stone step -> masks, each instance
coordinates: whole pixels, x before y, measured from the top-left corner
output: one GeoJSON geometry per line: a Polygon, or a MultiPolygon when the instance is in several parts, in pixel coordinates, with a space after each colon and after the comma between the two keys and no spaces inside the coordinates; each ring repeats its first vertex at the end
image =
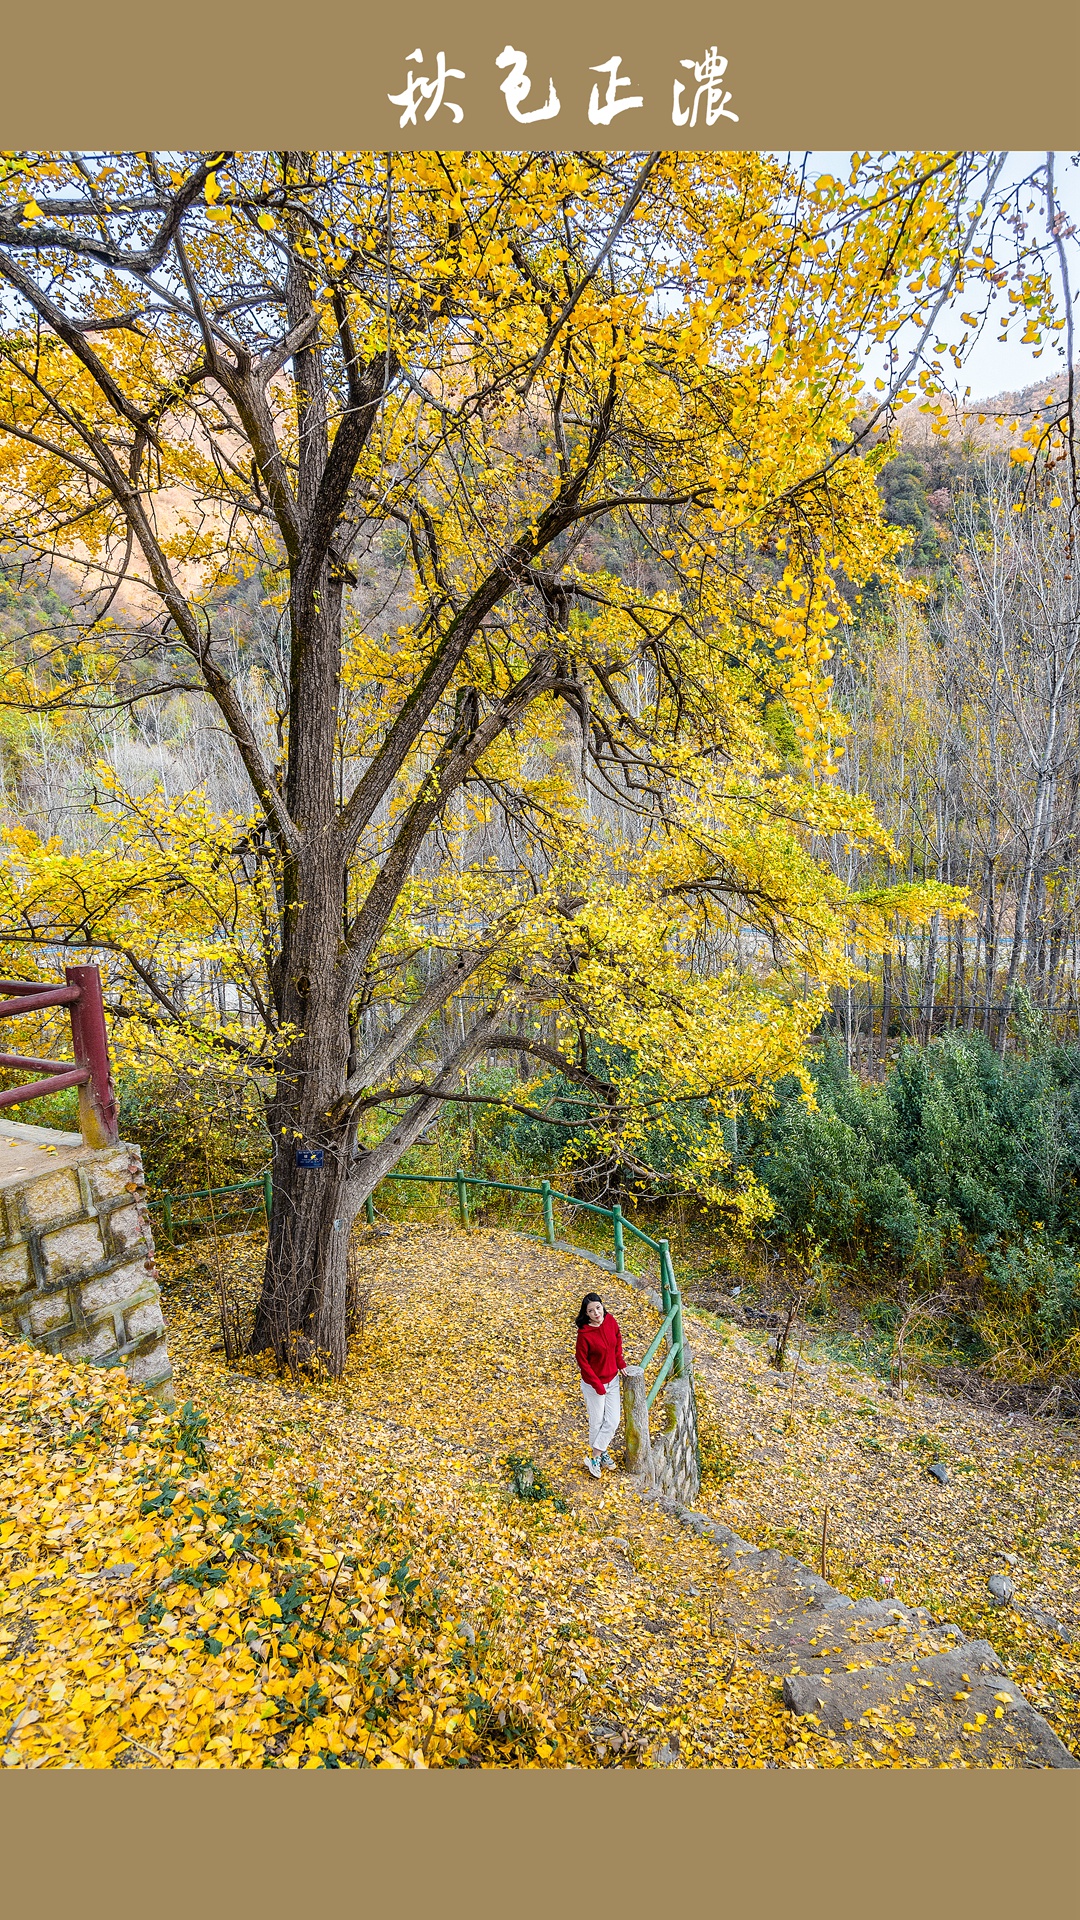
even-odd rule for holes
{"type": "Polygon", "coordinates": [[[1006,1675],[990,1643],[976,1639],[914,1661],[898,1660],[849,1672],[792,1673],[783,1680],[784,1703],[799,1716],[812,1716],[833,1735],[863,1737],[876,1731],[875,1721],[863,1721],[868,1713],[914,1725],[915,1751],[951,1749],[958,1744],[969,1763],[987,1765],[1005,1751],[1021,1756],[1025,1765],[1069,1768],[1080,1765],[1049,1726],[1006,1675]]]}
{"type": "Polygon", "coordinates": [[[990,1767],[999,1759],[1034,1767],[1075,1768],[1080,1764],[1006,1673],[989,1641],[968,1639],[951,1623],[934,1621],[926,1610],[877,1599],[853,1600],[788,1555],[755,1547],[721,1523],[665,1500],[660,1503],[701,1536],[713,1539],[735,1577],[723,1587],[725,1619],[737,1637],[751,1646],[764,1671],[781,1678],[785,1705],[799,1717],[811,1717],[832,1736],[852,1747],[901,1740],[905,1756],[947,1763],[958,1753],[967,1765],[990,1767]]]}

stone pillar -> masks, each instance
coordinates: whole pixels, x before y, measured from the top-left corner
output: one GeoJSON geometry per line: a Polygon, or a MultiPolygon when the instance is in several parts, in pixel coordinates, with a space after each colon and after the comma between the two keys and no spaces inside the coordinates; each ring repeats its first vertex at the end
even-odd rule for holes
{"type": "Polygon", "coordinates": [[[700,1492],[700,1470],[695,1399],[691,1376],[669,1379],[661,1400],[662,1427],[652,1440],[653,1481],[664,1496],[688,1506],[700,1492]]]}
{"type": "Polygon", "coordinates": [[[174,1400],[139,1148],[127,1145],[98,1149],[84,1145],[79,1135],[0,1121],[0,1331],[72,1360],[107,1366],[124,1365],[131,1383],[169,1408],[174,1400]]]}
{"type": "Polygon", "coordinates": [[[627,1469],[643,1476],[648,1486],[683,1505],[690,1505],[700,1491],[701,1482],[696,1405],[692,1376],[670,1378],[659,1401],[660,1421],[658,1431],[651,1432],[644,1371],[636,1366],[624,1369],[622,1377],[627,1469]]]}
{"type": "Polygon", "coordinates": [[[695,1400],[691,1376],[669,1379],[664,1395],[666,1421],[663,1490],[680,1503],[690,1504],[700,1492],[700,1471],[695,1400]]]}
{"type": "Polygon", "coordinates": [[[649,1420],[644,1371],[640,1366],[627,1366],[622,1372],[622,1402],[627,1470],[632,1473],[652,1477],[652,1463],[649,1420]]]}

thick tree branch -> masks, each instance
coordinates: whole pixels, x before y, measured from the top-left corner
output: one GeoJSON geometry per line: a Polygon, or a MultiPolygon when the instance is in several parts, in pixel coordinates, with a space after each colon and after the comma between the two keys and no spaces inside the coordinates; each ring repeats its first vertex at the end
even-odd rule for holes
{"type": "Polygon", "coordinates": [[[46,323],[53,334],[64,343],[86,369],[113,410],[139,432],[149,432],[148,416],[131,402],[106,365],[90,346],[85,334],[27,274],[4,254],[0,252],[0,273],[46,323]]]}
{"type": "Polygon", "coordinates": [[[420,1136],[455,1092],[453,1082],[484,1049],[492,1032],[513,996],[512,992],[481,1016],[463,1042],[441,1065],[435,1078],[435,1090],[423,1095],[383,1141],[371,1150],[360,1150],[355,1172],[349,1182],[358,1206],[420,1136]]]}
{"type": "MultiPolygon", "coordinates": [[[[0,213],[0,245],[34,252],[59,249],[123,272],[143,277],[160,267],[188,209],[202,199],[208,178],[232,156],[225,150],[203,160],[170,200],[164,195],[157,201],[137,200],[131,205],[130,212],[153,211],[164,203],[165,216],[150,246],[142,252],[127,253],[116,244],[65,228],[35,223],[27,226],[0,213]]],[[[100,208],[90,206],[70,208],[71,216],[100,217],[100,208]]],[[[69,211],[55,203],[56,210],[69,211]]]]}
{"type": "Polygon", "coordinates": [[[528,370],[523,390],[523,399],[527,396],[537,372],[543,364],[552,346],[590,284],[609,257],[618,239],[628,223],[661,156],[660,151],[649,154],[640,170],[604,244],[589,269],[577,284],[551,325],[543,343],[528,370]]]}
{"type": "Polygon", "coordinates": [[[346,943],[354,955],[356,972],[364,966],[388,921],[406,877],[432,824],[444,810],[447,800],[500,734],[510,727],[535,699],[558,684],[550,669],[550,655],[545,655],[475,724],[456,727],[427,776],[399,828],[392,847],[348,929],[346,943]]]}
{"type": "MultiPolygon", "coordinates": [[[[338,427],[303,532],[301,553],[294,586],[294,598],[302,619],[309,612],[318,588],[322,566],[331,551],[356,468],[375,422],[379,405],[398,363],[392,355],[379,354],[349,381],[355,397],[338,427]]],[[[343,553],[337,556],[339,567],[348,556],[343,553]]]]}
{"type": "Polygon", "coordinates": [[[132,529],[149,569],[154,587],[198,665],[207,690],[225,719],[275,840],[284,852],[296,853],[299,837],[257,742],[247,716],[227,677],[218,669],[211,656],[208,641],[200,631],[196,614],[175,580],[151,524],[141,495],[127,479],[113,453],[96,431],[89,439],[106,475],[111,490],[132,529]]]}
{"type": "Polygon", "coordinates": [[[347,1079],[344,1092],[349,1100],[363,1089],[380,1083],[437,1010],[458,992],[487,956],[487,949],[460,955],[451,966],[443,970],[406,1012],[394,1028],[371,1048],[347,1079]]]}
{"type": "Polygon", "coordinates": [[[486,1043],[489,1047],[526,1053],[543,1061],[554,1068],[572,1083],[587,1088],[608,1103],[617,1098],[617,1090],[611,1082],[604,1080],[561,1054],[557,1049],[531,1037],[508,1032],[492,1034],[486,1043]]]}
{"type": "Polygon", "coordinates": [[[616,395],[609,391],[593,432],[586,459],[549,504],[534,528],[514,542],[502,564],[492,570],[452,621],[436,651],[406,699],[383,744],[356,787],[340,819],[346,853],[351,855],[361,832],[404,765],[409,752],[439,699],[445,694],[470,643],[489,614],[540,553],[579,516],[579,501],[607,442],[616,395]]]}

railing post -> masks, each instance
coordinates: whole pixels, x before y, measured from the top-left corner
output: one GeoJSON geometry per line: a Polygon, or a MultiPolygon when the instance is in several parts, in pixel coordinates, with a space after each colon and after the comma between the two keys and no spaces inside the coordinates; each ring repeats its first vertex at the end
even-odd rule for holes
{"type": "Polygon", "coordinates": [[[272,1172],[268,1167],[264,1172],[262,1180],[264,1205],[267,1223],[269,1226],[272,1210],[273,1189],[272,1184],[272,1172]]]}
{"type": "Polygon", "coordinates": [[[89,1068],[89,1079],[78,1087],[80,1128],[84,1143],[95,1148],[114,1146],[119,1142],[117,1107],[111,1076],[100,974],[96,966],[65,967],[66,983],[79,990],[79,998],[69,1006],[76,1066],[89,1068]]]}
{"type": "Polygon", "coordinates": [[[368,1225],[373,1225],[375,1218],[373,1195],[369,1194],[365,1201],[365,1215],[368,1225]]]}
{"type": "Polygon", "coordinates": [[[541,1182],[542,1203],[546,1243],[550,1246],[555,1245],[554,1221],[552,1195],[550,1182],[546,1179],[541,1182]]]}
{"type": "Polygon", "coordinates": [[[663,1238],[660,1242],[661,1258],[662,1295],[665,1314],[675,1308],[671,1332],[671,1341],[675,1356],[672,1372],[681,1376],[685,1371],[684,1361],[681,1298],[675,1281],[668,1240],[663,1238]]]}
{"type": "Polygon", "coordinates": [[[660,1271],[662,1306],[662,1313],[665,1318],[671,1309],[671,1266],[668,1242],[665,1238],[658,1242],[660,1250],[660,1271]]]}
{"type": "Polygon", "coordinates": [[[623,1370],[621,1388],[627,1470],[633,1474],[641,1474],[649,1478],[654,1474],[650,1437],[649,1412],[646,1394],[644,1371],[641,1367],[630,1365],[623,1370]]]}
{"type": "Polygon", "coordinates": [[[616,1274],[620,1275],[625,1272],[625,1259],[622,1212],[620,1205],[616,1202],[611,1208],[613,1225],[615,1268],[616,1274]]]}
{"type": "Polygon", "coordinates": [[[171,1247],[175,1246],[173,1231],[173,1224],[171,1194],[165,1193],[162,1199],[163,1221],[163,1236],[167,1244],[171,1247]]]}
{"type": "Polygon", "coordinates": [[[457,1190],[459,1217],[459,1221],[462,1228],[468,1230],[470,1225],[468,1202],[466,1187],[466,1176],[463,1170],[459,1168],[455,1173],[455,1182],[457,1190]]]}

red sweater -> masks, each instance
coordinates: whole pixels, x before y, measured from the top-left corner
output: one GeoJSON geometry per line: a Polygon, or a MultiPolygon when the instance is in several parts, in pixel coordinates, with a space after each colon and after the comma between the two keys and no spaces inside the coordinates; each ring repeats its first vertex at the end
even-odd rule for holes
{"type": "Polygon", "coordinates": [[[609,1383],[625,1366],[619,1323],[611,1313],[606,1313],[602,1323],[597,1328],[588,1323],[577,1332],[576,1358],[583,1380],[596,1391],[603,1392],[609,1383]]]}

